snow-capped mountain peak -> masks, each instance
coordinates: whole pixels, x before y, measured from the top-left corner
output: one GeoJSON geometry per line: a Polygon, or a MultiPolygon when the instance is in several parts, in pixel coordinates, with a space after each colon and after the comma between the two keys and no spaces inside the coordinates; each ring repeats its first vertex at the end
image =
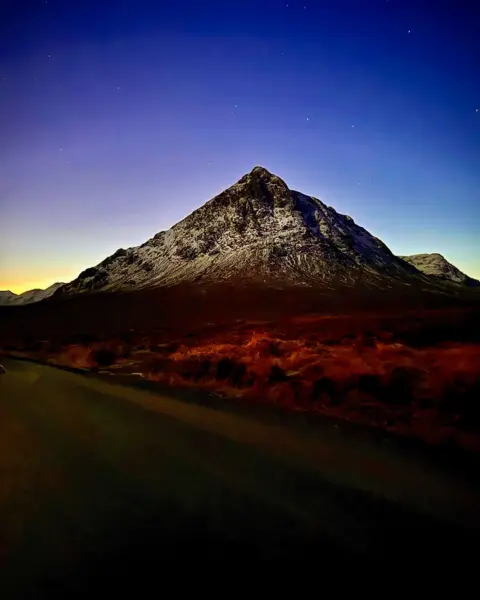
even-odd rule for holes
{"type": "Polygon", "coordinates": [[[258,165],[229,188],[213,198],[167,231],[160,232],[139,247],[119,250],[96,266],[85,270],[76,280],[62,288],[62,293],[79,293],[91,291],[103,291],[151,286],[166,286],[188,282],[215,283],[229,281],[273,282],[284,285],[324,285],[333,279],[353,284],[357,278],[399,277],[408,276],[417,271],[393,255],[384,243],[354,222],[351,217],[340,214],[317,199],[290,189],[282,179],[258,165]]]}

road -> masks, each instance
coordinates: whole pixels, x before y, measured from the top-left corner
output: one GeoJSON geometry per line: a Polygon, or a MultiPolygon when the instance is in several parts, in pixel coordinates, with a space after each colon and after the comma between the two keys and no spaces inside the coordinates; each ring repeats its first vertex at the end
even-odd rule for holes
{"type": "Polygon", "coordinates": [[[124,589],[128,582],[158,577],[159,565],[192,564],[210,566],[262,563],[307,565],[367,560],[376,565],[407,559],[424,563],[426,555],[440,563],[468,562],[470,544],[478,542],[478,486],[412,453],[399,453],[398,448],[348,434],[335,427],[306,427],[284,419],[268,421],[255,417],[255,411],[233,412],[32,363],[6,360],[7,374],[0,376],[0,594],[1,598],[27,597],[35,589],[37,597],[75,597],[94,586],[108,585],[110,591],[124,589]]]}

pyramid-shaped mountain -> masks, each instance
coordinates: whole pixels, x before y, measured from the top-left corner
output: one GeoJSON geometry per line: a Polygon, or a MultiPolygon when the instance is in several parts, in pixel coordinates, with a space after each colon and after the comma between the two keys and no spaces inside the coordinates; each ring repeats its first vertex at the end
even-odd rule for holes
{"type": "Polygon", "coordinates": [[[83,271],[77,279],[62,288],[62,294],[142,288],[150,286],[169,286],[181,283],[253,282],[280,285],[329,285],[333,282],[354,286],[360,280],[381,288],[393,279],[398,280],[425,278],[417,269],[394,255],[383,242],[355,223],[351,217],[340,214],[317,199],[290,189],[284,181],[261,167],[256,167],[227,190],[212,199],[167,231],[160,232],[141,246],[119,250],[96,266],[83,271]]]}

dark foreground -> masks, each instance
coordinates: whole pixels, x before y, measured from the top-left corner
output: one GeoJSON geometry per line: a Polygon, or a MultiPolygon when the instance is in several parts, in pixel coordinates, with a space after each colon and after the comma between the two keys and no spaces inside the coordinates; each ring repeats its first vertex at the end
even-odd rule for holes
{"type": "Polygon", "coordinates": [[[331,565],[369,564],[371,569],[408,563],[419,568],[427,564],[466,568],[474,561],[480,521],[477,511],[480,489],[467,474],[458,475],[413,452],[400,453],[390,442],[358,437],[329,425],[314,427],[264,418],[194,404],[44,366],[11,360],[3,361],[9,372],[0,379],[0,597],[72,597],[106,589],[112,593],[160,580],[172,568],[185,570],[201,566],[218,573],[219,568],[247,570],[256,563],[321,568],[331,565]]]}

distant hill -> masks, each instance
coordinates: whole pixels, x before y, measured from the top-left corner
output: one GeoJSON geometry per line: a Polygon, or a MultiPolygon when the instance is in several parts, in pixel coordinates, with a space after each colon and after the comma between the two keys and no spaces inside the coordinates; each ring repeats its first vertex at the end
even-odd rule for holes
{"type": "Polygon", "coordinates": [[[15,294],[10,291],[0,291],[0,306],[24,305],[38,302],[47,298],[54,294],[58,289],[64,285],[64,283],[55,283],[44,290],[40,289],[35,289],[27,291],[21,294],[15,294]]]}
{"type": "Polygon", "coordinates": [[[429,254],[420,254],[400,257],[419,270],[424,273],[444,281],[466,286],[480,286],[480,281],[473,279],[462,272],[456,267],[448,261],[439,253],[433,253],[429,254]]]}

